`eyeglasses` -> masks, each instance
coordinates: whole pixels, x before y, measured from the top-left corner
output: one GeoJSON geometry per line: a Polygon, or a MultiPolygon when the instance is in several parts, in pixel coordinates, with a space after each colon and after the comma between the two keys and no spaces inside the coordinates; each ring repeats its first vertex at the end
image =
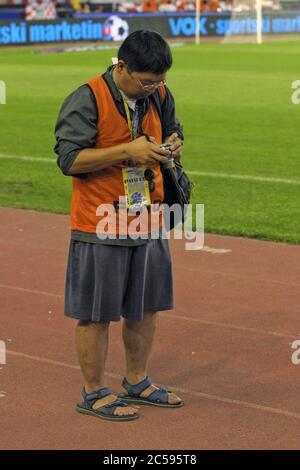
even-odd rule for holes
{"type": "Polygon", "coordinates": [[[166,85],[166,81],[165,80],[158,82],[160,83],[147,84],[143,84],[139,79],[135,78],[135,80],[137,80],[140,86],[144,91],[148,91],[155,90],[164,85],[166,85]]]}
{"type": "Polygon", "coordinates": [[[157,83],[146,84],[137,78],[132,76],[133,71],[132,73],[129,68],[126,65],[127,70],[129,74],[134,80],[138,82],[139,86],[145,91],[150,91],[158,89],[158,88],[167,84],[165,80],[163,80],[157,83]]]}

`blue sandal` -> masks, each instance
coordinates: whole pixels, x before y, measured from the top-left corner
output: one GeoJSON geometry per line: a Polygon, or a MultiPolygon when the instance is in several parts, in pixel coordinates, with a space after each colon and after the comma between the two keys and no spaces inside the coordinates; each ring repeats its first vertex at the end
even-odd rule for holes
{"type": "Polygon", "coordinates": [[[141,397],[140,394],[145,390],[152,384],[152,380],[148,377],[136,385],[132,385],[124,378],[122,385],[127,391],[127,394],[119,394],[118,397],[123,401],[129,404],[149,405],[154,406],[172,408],[177,408],[183,406],[183,401],[173,404],[168,403],[168,395],[169,391],[165,388],[160,388],[152,392],[149,396],[145,397],[141,397]]]}
{"type": "Polygon", "coordinates": [[[112,394],[109,388],[103,388],[91,393],[87,393],[84,389],[82,395],[83,399],[83,403],[77,404],[76,409],[77,412],[86,414],[97,417],[103,419],[115,421],[127,421],[136,419],[139,417],[139,413],[134,413],[133,415],[129,415],[119,416],[114,414],[117,407],[124,407],[129,406],[124,402],[122,400],[118,399],[94,410],[93,406],[98,400],[112,394]]]}

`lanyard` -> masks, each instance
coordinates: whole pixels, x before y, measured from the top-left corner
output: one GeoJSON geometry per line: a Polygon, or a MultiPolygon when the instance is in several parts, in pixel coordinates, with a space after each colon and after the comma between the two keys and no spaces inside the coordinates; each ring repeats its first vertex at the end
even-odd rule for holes
{"type": "Polygon", "coordinates": [[[122,96],[123,100],[124,106],[126,114],[127,122],[131,137],[131,140],[134,140],[133,128],[132,127],[132,122],[128,105],[125,99],[122,96]]]}
{"type": "Polygon", "coordinates": [[[131,137],[131,140],[135,140],[137,136],[139,127],[139,118],[140,118],[139,114],[139,109],[137,103],[133,115],[133,119],[131,119],[130,113],[129,109],[128,104],[124,98],[122,97],[126,114],[127,122],[131,137]]]}

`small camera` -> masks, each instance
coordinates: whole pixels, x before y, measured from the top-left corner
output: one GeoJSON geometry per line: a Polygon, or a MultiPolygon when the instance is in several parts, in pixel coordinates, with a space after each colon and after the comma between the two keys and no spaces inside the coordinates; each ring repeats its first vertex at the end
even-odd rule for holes
{"type": "Polygon", "coordinates": [[[162,144],[161,143],[160,148],[163,148],[167,150],[170,150],[172,146],[171,144],[165,143],[166,144],[162,144]]]}
{"type": "MultiPolygon", "coordinates": [[[[170,153],[170,156],[167,156],[168,160],[167,162],[162,164],[163,168],[165,169],[169,169],[174,167],[174,159],[172,157],[172,153],[170,153]]],[[[160,145],[160,148],[163,148],[167,150],[170,150],[172,146],[171,144],[165,143],[160,145]]]]}

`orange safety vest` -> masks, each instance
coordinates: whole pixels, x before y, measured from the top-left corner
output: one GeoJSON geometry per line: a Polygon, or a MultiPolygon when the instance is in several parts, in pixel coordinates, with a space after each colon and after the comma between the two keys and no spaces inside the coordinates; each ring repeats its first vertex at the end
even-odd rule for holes
{"type": "MultiPolygon", "coordinates": [[[[121,168],[114,165],[88,174],[86,178],[72,178],[71,229],[91,233],[96,233],[97,224],[106,216],[96,214],[98,206],[102,204],[113,204],[118,201],[120,196],[125,196],[122,172],[121,168]]],[[[96,99],[99,117],[97,125],[99,131],[95,148],[106,148],[132,141],[127,121],[119,112],[107,84],[101,75],[87,81],[96,99]]],[[[162,128],[160,118],[154,104],[151,102],[148,110],[142,121],[142,128],[145,133],[155,137],[157,144],[162,144],[162,128]]],[[[159,164],[151,166],[154,176],[155,185],[154,190],[150,194],[151,202],[163,202],[164,196],[163,179],[159,164]]],[[[130,222],[138,216],[128,214],[126,228],[120,221],[116,211],[116,234],[125,233],[130,222]]],[[[151,222],[149,217],[147,233],[151,233],[151,222]]],[[[162,226],[162,215],[159,215],[159,225],[154,230],[162,226]]],[[[105,229],[103,233],[109,233],[109,229],[105,229]]],[[[140,233],[146,233],[144,229],[140,233]]]]}

